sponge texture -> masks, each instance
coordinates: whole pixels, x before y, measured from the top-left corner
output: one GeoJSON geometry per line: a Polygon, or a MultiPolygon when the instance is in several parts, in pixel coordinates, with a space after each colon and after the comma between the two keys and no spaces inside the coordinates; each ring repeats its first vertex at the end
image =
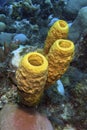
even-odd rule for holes
{"type": "Polygon", "coordinates": [[[68,67],[73,57],[74,53],[74,46],[73,42],[69,40],[60,39],[56,41],[55,41],[51,48],[50,49],[50,50],[47,57],[49,65],[47,66],[49,66],[48,69],[48,75],[45,87],[46,88],[50,87],[52,85],[64,74],[68,67]]]}
{"type": "Polygon", "coordinates": [[[69,28],[68,23],[66,21],[62,20],[59,20],[55,22],[48,32],[48,33],[47,37],[45,41],[44,52],[46,54],[48,54],[50,48],[55,41],[62,38],[62,39],[66,39],[68,34],[69,28]]]}
{"type": "Polygon", "coordinates": [[[47,78],[48,66],[48,62],[45,57],[41,54],[36,52],[32,52],[27,54],[26,54],[21,61],[20,65],[17,71],[16,72],[16,76],[18,87],[18,94],[20,99],[23,104],[30,106],[37,105],[43,94],[45,83],[47,78]]]}

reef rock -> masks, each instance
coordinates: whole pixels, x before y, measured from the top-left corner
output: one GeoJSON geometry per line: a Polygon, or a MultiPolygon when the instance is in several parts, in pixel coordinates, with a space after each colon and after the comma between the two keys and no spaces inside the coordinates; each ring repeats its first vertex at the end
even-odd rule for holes
{"type": "Polygon", "coordinates": [[[34,110],[29,109],[20,107],[17,105],[6,105],[3,109],[0,114],[0,130],[53,130],[53,128],[49,120],[44,116],[40,114],[34,110]]]}
{"type": "Polygon", "coordinates": [[[21,34],[16,34],[13,39],[14,42],[17,42],[18,41],[22,43],[22,44],[26,44],[24,43],[28,42],[28,39],[25,34],[19,33],[21,34]]]}
{"type": "Polygon", "coordinates": [[[6,43],[10,44],[12,40],[12,38],[14,34],[2,32],[0,34],[0,46],[1,46],[5,45],[3,44],[6,43]]]}
{"type": "Polygon", "coordinates": [[[81,9],[80,10],[77,17],[76,18],[72,24],[70,28],[68,38],[74,42],[75,43],[80,39],[81,35],[87,28],[87,6],[85,7],[84,7],[81,9]]]}
{"type": "Polygon", "coordinates": [[[65,4],[66,3],[64,7],[64,13],[65,17],[69,20],[71,20],[75,19],[78,13],[81,8],[87,6],[87,0],[65,0],[65,4]]]}
{"type": "Polygon", "coordinates": [[[0,32],[6,31],[5,30],[6,28],[6,24],[4,22],[0,22],[0,32]]]}
{"type": "MultiPolygon", "coordinates": [[[[76,46],[76,50],[75,57],[73,61],[74,66],[75,66],[83,72],[87,73],[87,59],[86,61],[87,57],[87,32],[83,33],[85,34],[82,34],[80,39],[77,43],[76,46]]],[[[86,31],[87,31],[87,30],[86,29],[86,31]]]]}

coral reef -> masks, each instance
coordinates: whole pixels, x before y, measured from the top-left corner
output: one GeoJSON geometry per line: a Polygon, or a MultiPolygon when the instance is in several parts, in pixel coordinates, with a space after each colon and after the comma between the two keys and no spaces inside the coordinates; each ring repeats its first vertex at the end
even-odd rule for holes
{"type": "Polygon", "coordinates": [[[84,32],[81,36],[80,41],[79,39],[76,45],[76,48],[75,57],[72,63],[72,64],[82,71],[83,72],[85,72],[86,74],[87,70],[87,59],[86,61],[87,55],[87,32],[84,32]]]}
{"type": "MultiPolygon", "coordinates": [[[[26,118],[31,116],[26,111],[26,116],[24,116],[24,121],[23,119],[21,123],[20,117],[18,121],[20,114],[18,110],[19,115],[16,113],[13,120],[9,120],[11,114],[9,107],[9,103],[16,105],[15,104],[19,103],[19,97],[20,97],[22,101],[22,92],[23,94],[23,99],[26,94],[18,88],[17,81],[15,78],[16,70],[19,66],[20,61],[23,56],[31,52],[38,52],[44,55],[48,63],[48,69],[50,62],[55,67],[56,62],[57,62],[56,58],[61,56],[62,60],[60,65],[57,65],[62,69],[68,67],[63,64],[64,59],[63,54],[58,55],[50,59],[51,55],[50,50],[54,54],[51,48],[56,41],[60,39],[54,39],[56,36],[52,32],[53,39],[49,39],[47,46],[49,47],[47,55],[43,53],[44,43],[47,37],[47,33],[51,31],[48,29],[52,26],[55,21],[59,20],[66,21],[64,25],[67,26],[69,25],[69,29],[67,33],[68,37],[64,38],[65,39],[73,41],[75,44],[75,53],[73,61],[69,65],[67,71],[57,80],[54,74],[56,71],[52,74],[55,77],[52,80],[52,86],[50,82],[46,87],[46,80],[44,83],[43,98],[39,97],[40,101],[38,99],[37,104],[39,103],[39,105],[33,107],[29,107],[28,110],[33,109],[47,116],[51,122],[55,130],[64,130],[68,129],[79,130],[87,130],[87,100],[87,87],[86,89],[87,83],[87,52],[87,45],[86,47],[87,39],[87,8],[86,6],[87,0],[72,0],[23,0],[0,0],[0,22],[5,23],[5,28],[1,27],[0,40],[0,110],[3,111],[1,116],[0,117],[0,124],[6,120],[7,124],[2,125],[7,129],[8,122],[12,124],[12,129],[15,122],[16,127],[20,126],[21,129],[22,125],[26,130],[27,126],[32,127],[32,121],[29,117],[26,123],[26,118]],[[26,37],[22,37],[24,35],[19,35],[20,36],[15,38],[18,34],[24,34],[26,37]],[[63,84],[63,87],[59,83],[60,80],[63,84]],[[3,112],[5,104],[7,104],[7,108],[6,106],[3,112]],[[50,45],[51,40],[52,40],[52,44],[50,45]],[[5,117],[8,115],[8,118],[5,117]],[[6,112],[8,113],[6,116],[6,112]],[[53,61],[54,58],[54,63],[53,61]],[[18,95],[19,91],[19,96],[18,95]]],[[[45,129],[46,123],[41,120],[35,123],[42,124],[40,129],[45,129]],[[44,127],[42,125],[45,123],[44,127]]],[[[24,104],[17,104],[21,108],[28,108],[24,104]]],[[[37,84],[36,82],[32,82],[30,87],[37,84]]],[[[56,26],[55,34],[58,26],[56,26]]],[[[26,78],[22,80],[26,82],[26,78]]],[[[50,70],[53,70],[52,65],[50,70]]],[[[59,74],[62,71],[58,71],[59,74]]],[[[8,128],[10,129],[11,124],[8,128]]],[[[48,130],[49,126],[46,127],[48,130]]],[[[39,82],[38,86],[39,84],[43,82],[39,82]]],[[[32,79],[35,81],[35,78],[32,79]]],[[[31,97],[34,99],[34,96],[31,97]]],[[[49,77],[49,73],[47,76],[49,77]]],[[[37,127],[34,129],[38,129],[37,127]]],[[[13,113],[13,107],[12,110],[13,113]]]]}
{"type": "Polygon", "coordinates": [[[87,75],[86,77],[82,79],[82,80],[77,83],[76,84],[73,88],[73,89],[70,90],[70,93],[73,98],[73,101],[75,98],[75,103],[73,104],[77,103],[77,109],[80,105],[80,107],[84,107],[86,109],[84,106],[87,104],[87,94],[86,96],[87,90],[87,86],[86,88],[87,80],[86,82],[87,75]]]}
{"type": "Polygon", "coordinates": [[[39,7],[39,5],[36,4],[34,5],[31,0],[23,0],[23,1],[15,2],[12,4],[12,8],[11,8],[9,13],[13,19],[17,19],[19,20],[22,19],[22,18],[24,15],[27,16],[27,15],[32,14],[32,11],[33,13],[38,10],[39,10],[40,7],[39,7]],[[27,12],[25,13],[25,12],[27,12]],[[26,14],[26,15],[25,15],[26,14]]]}

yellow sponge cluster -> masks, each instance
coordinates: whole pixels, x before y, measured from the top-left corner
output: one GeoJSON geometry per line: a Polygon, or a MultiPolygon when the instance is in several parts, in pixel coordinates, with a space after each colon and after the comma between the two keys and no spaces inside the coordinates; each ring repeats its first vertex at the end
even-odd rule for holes
{"type": "Polygon", "coordinates": [[[16,73],[16,77],[18,86],[18,90],[20,101],[24,104],[29,106],[33,106],[38,104],[44,92],[44,89],[46,89],[50,87],[52,85],[64,74],[68,67],[73,57],[74,53],[74,48],[75,50],[74,44],[72,41],[68,40],[66,40],[69,28],[68,29],[68,24],[64,21],[62,20],[56,21],[49,31],[46,39],[45,44],[43,51],[41,50],[40,50],[37,52],[32,52],[25,55],[22,59],[19,67],[16,73]]]}

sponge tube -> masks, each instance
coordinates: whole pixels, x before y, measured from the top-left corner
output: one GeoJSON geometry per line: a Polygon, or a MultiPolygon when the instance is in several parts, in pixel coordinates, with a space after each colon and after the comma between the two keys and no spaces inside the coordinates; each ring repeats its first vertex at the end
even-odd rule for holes
{"type": "Polygon", "coordinates": [[[43,94],[45,83],[47,78],[48,66],[48,62],[45,57],[41,54],[36,52],[32,52],[27,54],[26,54],[21,61],[21,62],[17,71],[16,72],[16,76],[18,87],[17,85],[18,89],[18,92],[19,98],[21,102],[22,103],[29,106],[33,106],[38,104],[43,94]]]}
{"type": "Polygon", "coordinates": [[[48,54],[50,48],[55,41],[59,39],[66,39],[68,34],[69,28],[68,23],[66,21],[62,20],[59,20],[55,22],[48,32],[48,33],[47,37],[45,41],[44,52],[46,54],[48,54]]]}
{"type": "Polygon", "coordinates": [[[56,41],[55,41],[51,48],[50,49],[50,50],[47,57],[49,65],[48,66],[48,75],[46,83],[45,88],[47,88],[54,84],[55,82],[56,81],[64,74],[68,67],[72,59],[74,54],[74,50],[75,48],[73,42],[69,40],[60,39],[56,41]]]}

